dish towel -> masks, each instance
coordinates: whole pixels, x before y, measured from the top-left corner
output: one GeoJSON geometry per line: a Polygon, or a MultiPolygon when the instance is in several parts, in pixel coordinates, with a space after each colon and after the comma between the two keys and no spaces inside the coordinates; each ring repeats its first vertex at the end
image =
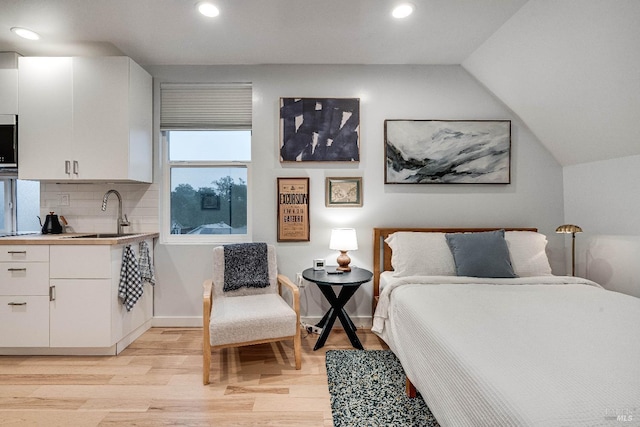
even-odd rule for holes
{"type": "Polygon", "coordinates": [[[129,312],[131,310],[143,293],[143,287],[140,270],[135,254],[130,245],[127,245],[124,249],[120,275],[119,292],[119,297],[129,312]]]}
{"type": "Polygon", "coordinates": [[[149,246],[146,241],[141,241],[139,244],[139,265],[141,276],[142,282],[147,282],[154,286],[155,284],[154,268],[151,262],[149,246]]]}

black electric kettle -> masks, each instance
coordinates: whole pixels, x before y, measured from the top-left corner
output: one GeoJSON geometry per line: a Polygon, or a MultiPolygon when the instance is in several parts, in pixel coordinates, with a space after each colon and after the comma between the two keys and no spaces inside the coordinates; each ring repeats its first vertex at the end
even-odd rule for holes
{"type": "Polygon", "coordinates": [[[44,224],[42,227],[42,234],[58,234],[62,233],[63,228],[59,220],[58,216],[53,213],[55,212],[50,212],[46,217],[44,224]]]}

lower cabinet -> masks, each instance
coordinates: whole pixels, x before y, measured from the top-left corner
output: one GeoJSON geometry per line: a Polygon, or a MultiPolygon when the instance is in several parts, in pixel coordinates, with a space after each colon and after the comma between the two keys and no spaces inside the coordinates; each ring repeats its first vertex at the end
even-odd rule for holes
{"type": "Polygon", "coordinates": [[[110,291],[111,283],[109,279],[59,279],[51,281],[52,296],[49,308],[49,347],[109,347],[114,344],[111,332],[111,316],[110,291]]]}
{"type": "MultiPolygon", "coordinates": [[[[23,254],[26,250],[33,259],[32,248],[9,248],[12,252],[21,254],[4,260],[0,257],[0,276],[3,280],[0,284],[0,354],[117,354],[150,327],[153,311],[153,286],[144,283],[144,294],[128,312],[118,297],[118,290],[124,245],[51,245],[39,247],[36,261],[23,254]]],[[[138,242],[131,245],[138,258],[138,242]]],[[[151,249],[153,240],[148,240],[151,249]]]]}
{"type": "Polygon", "coordinates": [[[49,300],[48,296],[0,296],[0,336],[2,340],[2,347],[49,347],[49,300]]]}
{"type": "Polygon", "coordinates": [[[49,246],[17,245],[0,246],[0,347],[49,347],[49,246]]]}

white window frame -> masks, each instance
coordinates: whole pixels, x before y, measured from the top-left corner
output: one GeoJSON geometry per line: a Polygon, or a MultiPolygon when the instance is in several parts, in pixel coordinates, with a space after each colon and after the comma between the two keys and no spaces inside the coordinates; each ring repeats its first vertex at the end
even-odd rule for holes
{"type": "MultiPolygon", "coordinates": [[[[251,242],[252,238],[252,184],[251,161],[227,161],[223,162],[215,161],[169,161],[169,142],[166,137],[168,129],[163,129],[160,134],[161,142],[161,169],[163,180],[161,203],[162,207],[162,216],[160,238],[162,244],[217,244],[251,242]],[[171,234],[171,171],[172,167],[245,167],[247,171],[247,234],[190,234],[171,234]]],[[[197,131],[197,129],[175,129],[181,131],[190,130],[197,131]]]]}
{"type": "Polygon", "coordinates": [[[169,143],[166,137],[168,131],[197,131],[252,130],[252,84],[246,82],[210,83],[160,83],[160,142],[161,150],[160,165],[163,183],[160,199],[161,207],[160,242],[172,244],[214,244],[248,242],[252,241],[252,194],[251,161],[169,161],[169,143]],[[245,167],[247,172],[247,234],[201,235],[171,234],[171,176],[172,168],[177,166],[182,167],[245,167]]]}

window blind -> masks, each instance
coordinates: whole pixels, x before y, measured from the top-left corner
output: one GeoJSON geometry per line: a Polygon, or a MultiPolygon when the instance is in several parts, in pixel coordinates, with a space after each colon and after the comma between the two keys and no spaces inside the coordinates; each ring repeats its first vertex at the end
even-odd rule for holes
{"type": "Polygon", "coordinates": [[[218,83],[214,84],[196,83],[162,83],[161,88],[161,129],[251,129],[252,113],[252,85],[248,83],[218,83]]]}

